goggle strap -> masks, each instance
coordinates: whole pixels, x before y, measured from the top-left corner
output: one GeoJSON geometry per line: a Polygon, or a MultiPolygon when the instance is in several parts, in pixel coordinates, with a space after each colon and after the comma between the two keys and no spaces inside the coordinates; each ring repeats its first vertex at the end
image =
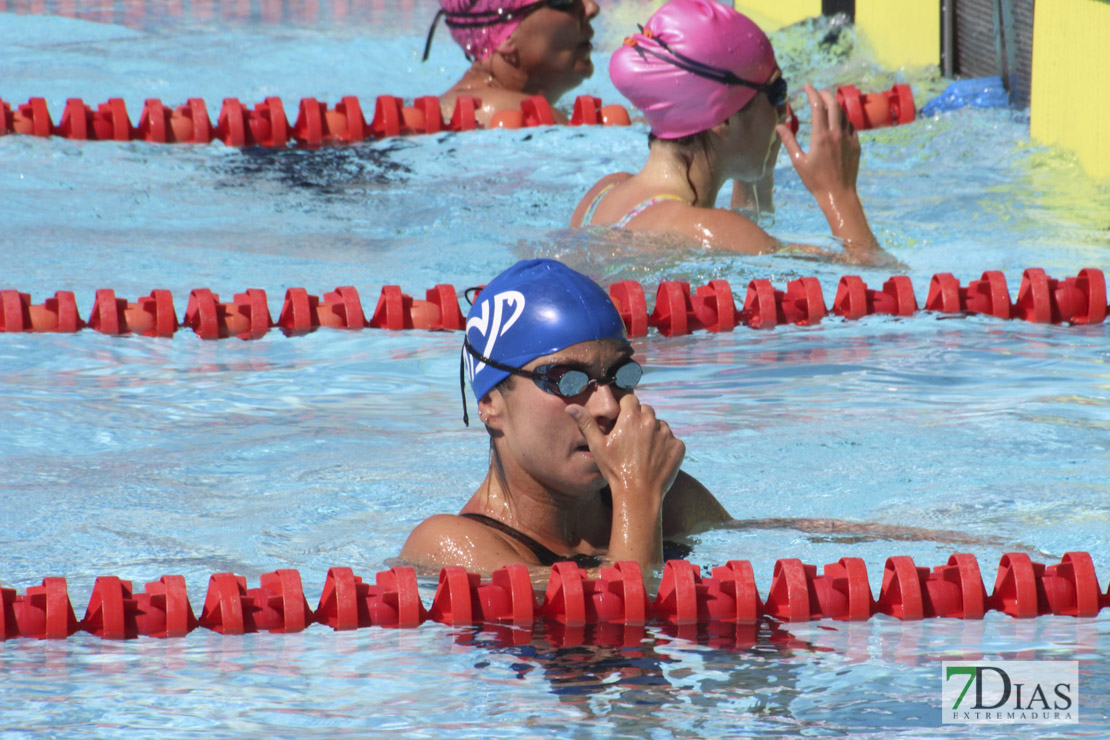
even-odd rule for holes
{"type": "Polygon", "coordinates": [[[670,57],[645,47],[632,37],[625,40],[625,44],[635,49],[641,56],[649,54],[695,75],[724,84],[743,86],[759,90],[768,88],[767,83],[759,84],[740,78],[730,71],[712,67],[684,55],[670,48],[665,41],[655,36],[649,31],[638,25],[641,33],[645,38],[658,44],[670,57]]]}
{"type": "Polygon", "coordinates": [[[428,58],[436,29],[441,18],[443,18],[446,13],[443,9],[437,12],[432,22],[427,35],[422,60],[422,62],[426,62],[428,58]]]}
{"type": "Polygon", "coordinates": [[[462,397],[464,426],[468,427],[469,425],[465,386],[465,362],[463,356],[460,354],[460,369],[459,373],[460,391],[462,397]]]}

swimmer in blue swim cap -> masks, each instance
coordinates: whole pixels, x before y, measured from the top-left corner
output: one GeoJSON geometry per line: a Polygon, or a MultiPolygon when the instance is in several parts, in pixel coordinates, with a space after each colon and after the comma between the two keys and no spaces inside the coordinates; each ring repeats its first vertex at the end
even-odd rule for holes
{"type": "Polygon", "coordinates": [[[412,531],[400,555],[407,561],[428,567],[461,566],[473,572],[490,572],[512,562],[544,567],[570,559],[586,566],[636,560],[647,574],[664,561],[664,537],[679,537],[731,519],[723,507],[700,483],[679,469],[686,449],[650,406],[640,404],[634,391],[642,375],[618,312],[606,293],[592,280],[554,260],[521,261],[492,280],[477,297],[467,317],[461,360],[477,401],[477,412],[490,437],[489,473],[458,515],[434,515],[412,531]]]}

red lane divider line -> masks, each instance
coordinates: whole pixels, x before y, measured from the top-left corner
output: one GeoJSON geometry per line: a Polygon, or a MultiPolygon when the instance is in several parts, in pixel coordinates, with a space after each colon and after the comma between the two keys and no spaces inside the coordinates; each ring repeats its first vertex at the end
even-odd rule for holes
{"type": "MultiPolygon", "coordinates": [[[[368,124],[356,96],[346,96],[331,110],[313,97],[300,100],[296,120],[290,125],[280,98],[270,97],[250,108],[235,98],[225,98],[213,127],[203,100],[190,98],[185,105],[169,108],[158,99],[146,99],[137,124],[132,125],[122,98],[113,98],[93,109],[80,98],[67,98],[59,124],[54,125],[44,99],[36,97],[14,107],[0,99],[0,135],[19,134],[46,137],[54,135],[77,140],[141,140],[153,143],[206,143],[216,140],[233,147],[256,146],[283,147],[291,143],[308,148],[358,142],[370,138],[470,130],[477,127],[475,113],[482,101],[468,96],[458,97],[450,119],[444,121],[438,98],[431,96],[416,97],[410,107],[396,96],[382,95],[375,98],[374,115],[368,124]]],[[[838,87],[835,96],[857,130],[907,124],[917,115],[910,86],[900,83],[887,91],[863,94],[852,85],[838,87]]],[[[605,105],[598,99],[584,94],[575,99],[569,125],[629,126],[631,116],[622,105],[605,105]]],[[[524,100],[519,109],[500,111],[491,118],[490,128],[516,128],[555,125],[554,114],[545,98],[537,95],[524,100]]],[[[798,120],[788,105],[788,125],[797,134],[798,120]]]]}
{"type": "MultiPolygon", "coordinates": [[[[455,288],[445,283],[426,290],[424,299],[413,298],[396,285],[384,285],[372,314],[366,315],[358,290],[346,285],[316,297],[302,288],[288,288],[276,323],[270,315],[265,291],[252,288],[224,303],[206,287],[191,291],[179,325],[169,290],[155,290],[133,303],[117,297],[111,289],[98,290],[87,322],[79,318],[73,292],[60,291],[40,304],[32,304],[30,294],[0,289],[0,332],[74,332],[86,326],[109,335],[137,334],[171,338],[179,327],[187,327],[204,339],[257,339],[276,327],[289,337],[309,333],[319,328],[458,331],[466,325],[455,288]]],[[[649,313],[643,285],[630,279],[610,284],[609,293],[631,337],[645,337],[652,326],[663,336],[681,336],[697,331],[728,332],[741,325],[766,330],[785,324],[814,325],[830,313],[851,320],[874,314],[910,316],[920,311],[909,277],[891,276],[879,291],[870,288],[857,276],[849,275],[840,279],[832,308],[826,309],[819,282],[813,276],[791,280],[783,292],[762,278],[749,282],[742,307],[736,305],[733,288],[722,279],[692,289],[687,282],[663,281],[658,285],[653,310],[649,313]]],[[[1106,280],[1101,270],[1086,267],[1075,276],[1056,281],[1037,267],[1025,270],[1017,299],[1012,304],[1003,274],[990,270],[964,288],[949,272],[933,275],[923,310],[942,313],[979,314],[1043,323],[1096,324],[1105,322],[1108,310],[1106,280]]]]}
{"type": "MultiPolygon", "coordinates": [[[[296,120],[290,125],[280,98],[271,96],[251,108],[236,98],[224,98],[213,126],[204,101],[193,97],[183,105],[171,108],[155,98],[146,99],[136,125],[132,125],[123,99],[113,98],[93,109],[80,98],[67,99],[59,122],[54,125],[44,98],[34,97],[24,104],[15,105],[0,99],[0,135],[17,134],[45,137],[56,136],[77,140],[145,141],[152,143],[207,143],[217,140],[231,147],[261,146],[279,148],[293,144],[308,148],[361,142],[368,139],[477,129],[476,111],[482,107],[479,98],[459,96],[449,120],[444,120],[437,96],[421,96],[407,107],[402,98],[382,94],[375,99],[373,118],[367,123],[357,96],[344,96],[332,110],[314,98],[300,99],[296,120]]],[[[490,128],[514,128],[555,125],[554,113],[542,95],[526,99],[518,110],[503,111],[494,116],[490,128]]],[[[584,95],[576,99],[570,125],[630,126],[629,112],[620,105],[603,106],[599,99],[584,95]]]]}
{"type": "Polygon", "coordinates": [[[825,565],[820,576],[816,567],[793,558],[777,560],[766,601],[761,600],[749,561],[730,561],[703,578],[700,567],[683,560],[667,561],[655,600],[648,599],[639,565],[625,561],[599,570],[597,579],[571,561],[554,564],[542,600],[537,600],[527,567],[517,563],[494,572],[488,581],[459,567],[443,568],[431,608],[422,605],[414,569],[400,566],[377,574],[372,586],[344,566],[329,569],[318,608],[312,611],[305,598],[299,572],[288,568],[261,575],[259,587],[249,588],[245,578],[231,573],[212,574],[201,615],[195,618],[182,576],[167,576],[147,584],[144,593],[133,594],[131,582],[112,576],[98,576],[83,620],[76,619],[64,578],[47,578],[21,595],[14,589],[0,587],[0,638],[64,639],[81,629],[105,639],[184,636],[198,626],[227,635],[257,632],[297,632],[316,622],[340,631],[376,626],[410,629],[430,620],[453,626],[489,624],[528,629],[542,618],[566,639],[585,639],[581,629],[589,625],[622,626],[602,639],[636,639],[648,621],[657,621],[679,631],[702,625],[756,625],[763,617],[787,623],[825,619],[861,621],[880,613],[906,621],[939,617],[981,620],[988,609],[1027,619],[1049,614],[1091,618],[1110,605],[1110,588],[1103,595],[1089,553],[1069,551],[1057,565],[1034,563],[1022,552],[1002,555],[992,595],[987,595],[975,556],[964,553],[953,554],[945,565],[928,570],[904,555],[887,559],[879,598],[873,598],[865,565],[860,558],[847,557],[825,565]]]}

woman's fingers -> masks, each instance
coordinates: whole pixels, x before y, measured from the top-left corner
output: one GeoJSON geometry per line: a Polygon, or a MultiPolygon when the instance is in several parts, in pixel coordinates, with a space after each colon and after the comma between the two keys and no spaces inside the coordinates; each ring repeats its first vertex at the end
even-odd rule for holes
{"type": "Polygon", "coordinates": [[[565,410],[575,421],[591,449],[592,450],[603,444],[605,435],[601,432],[593,416],[583,406],[576,404],[572,404],[567,406],[565,410]]]}
{"type": "Polygon", "coordinates": [[[792,162],[795,162],[804,155],[804,153],[797,141],[796,136],[786,124],[778,124],[775,129],[782,144],[787,150],[792,162]]]}
{"type": "Polygon", "coordinates": [[[833,93],[827,90],[821,90],[819,94],[825,105],[828,127],[830,131],[838,132],[842,130],[844,121],[841,108],[837,102],[833,93]]]}
{"type": "Polygon", "coordinates": [[[822,93],[818,91],[809,83],[805,83],[804,88],[805,93],[808,99],[811,110],[811,126],[812,134],[816,135],[827,128],[828,124],[828,104],[822,93]]]}

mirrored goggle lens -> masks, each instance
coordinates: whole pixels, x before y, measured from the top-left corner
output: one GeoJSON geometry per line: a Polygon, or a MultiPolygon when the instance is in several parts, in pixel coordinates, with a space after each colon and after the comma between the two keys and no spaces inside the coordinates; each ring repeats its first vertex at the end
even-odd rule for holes
{"type": "Polygon", "coordinates": [[[768,87],[768,98],[773,107],[778,107],[784,105],[788,99],[788,83],[784,77],[780,77],[768,87]]]}
{"type": "MultiPolygon", "coordinates": [[[[558,393],[565,397],[571,397],[581,394],[590,385],[590,376],[585,372],[580,370],[573,369],[564,371],[555,383],[558,393]]],[[[637,385],[643,374],[642,367],[633,360],[617,368],[610,378],[598,381],[602,383],[611,383],[621,390],[631,390],[637,385]]]]}

